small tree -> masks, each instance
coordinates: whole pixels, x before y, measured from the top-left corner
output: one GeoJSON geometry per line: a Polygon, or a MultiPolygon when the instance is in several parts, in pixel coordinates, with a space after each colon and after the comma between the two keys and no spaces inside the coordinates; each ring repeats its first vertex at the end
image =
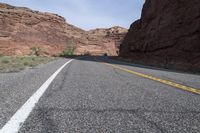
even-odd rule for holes
{"type": "Polygon", "coordinates": [[[64,50],[63,51],[61,54],[61,56],[70,56],[74,54],[75,48],[76,47],[69,47],[64,50]]]}
{"type": "Polygon", "coordinates": [[[40,47],[32,47],[31,50],[32,51],[31,54],[34,55],[39,56],[41,51],[40,47]]]}

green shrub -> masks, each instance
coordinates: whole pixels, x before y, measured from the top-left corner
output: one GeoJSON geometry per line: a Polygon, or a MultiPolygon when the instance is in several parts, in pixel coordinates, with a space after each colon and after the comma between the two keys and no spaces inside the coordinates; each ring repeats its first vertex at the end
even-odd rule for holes
{"type": "Polygon", "coordinates": [[[73,47],[68,47],[70,48],[66,48],[65,51],[64,49],[60,56],[70,56],[74,54],[74,52],[75,48],[73,47]]]}
{"type": "Polygon", "coordinates": [[[41,51],[41,48],[39,47],[34,47],[30,48],[31,50],[31,55],[34,55],[39,56],[41,51]]]}
{"type": "Polygon", "coordinates": [[[24,62],[24,65],[27,66],[30,64],[28,62],[24,62]]]}
{"type": "Polygon", "coordinates": [[[8,64],[10,61],[7,59],[3,59],[1,62],[5,64],[8,64]]]}
{"type": "Polygon", "coordinates": [[[34,57],[32,57],[32,61],[35,61],[37,59],[34,57]]]}

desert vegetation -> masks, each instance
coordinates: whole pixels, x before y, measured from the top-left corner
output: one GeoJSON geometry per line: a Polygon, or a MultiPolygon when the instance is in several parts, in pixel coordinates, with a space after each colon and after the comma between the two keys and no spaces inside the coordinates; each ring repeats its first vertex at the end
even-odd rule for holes
{"type": "Polygon", "coordinates": [[[30,55],[32,55],[39,56],[41,51],[41,48],[39,47],[31,47],[30,50],[31,50],[30,55]]]}
{"type": "Polygon", "coordinates": [[[75,47],[66,47],[68,48],[64,49],[60,55],[62,57],[70,56],[74,55],[75,47]]]}
{"type": "Polygon", "coordinates": [[[54,57],[47,57],[35,56],[31,56],[15,57],[5,56],[1,55],[0,58],[0,73],[13,72],[17,72],[27,68],[33,68],[37,65],[42,63],[46,63],[48,62],[57,59],[54,57]]]}

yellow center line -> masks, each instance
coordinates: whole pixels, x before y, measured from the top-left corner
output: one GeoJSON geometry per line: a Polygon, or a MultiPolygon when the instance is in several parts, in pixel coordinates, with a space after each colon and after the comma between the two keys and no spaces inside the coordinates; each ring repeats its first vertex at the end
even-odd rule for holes
{"type": "Polygon", "coordinates": [[[119,67],[119,66],[108,63],[103,62],[103,64],[113,67],[126,72],[139,76],[145,78],[149,79],[165,84],[170,85],[170,86],[178,88],[185,91],[191,92],[197,94],[199,94],[200,96],[200,89],[190,87],[176,83],[169,81],[165,80],[152,76],[141,73],[131,70],[121,67],[119,67]]]}

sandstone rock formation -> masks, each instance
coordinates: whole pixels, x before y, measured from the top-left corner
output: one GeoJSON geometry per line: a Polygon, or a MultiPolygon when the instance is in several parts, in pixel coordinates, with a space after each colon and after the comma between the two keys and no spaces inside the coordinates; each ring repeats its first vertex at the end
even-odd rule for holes
{"type": "Polygon", "coordinates": [[[138,20],[132,24],[127,34],[120,49],[120,55],[127,58],[131,58],[133,61],[145,64],[153,65],[158,64],[162,66],[168,67],[179,68],[177,69],[200,71],[200,0],[167,0],[163,1],[157,0],[146,0],[142,11],[142,15],[140,20],[138,20]]]}
{"type": "Polygon", "coordinates": [[[89,34],[95,35],[95,36],[99,37],[103,37],[105,41],[106,40],[110,40],[111,42],[114,41],[117,51],[117,55],[119,53],[119,49],[122,42],[125,36],[128,31],[128,30],[122,27],[116,26],[115,27],[109,28],[108,29],[102,28],[91,30],[90,29],[89,34]]]}
{"type": "Polygon", "coordinates": [[[31,10],[27,8],[21,7],[16,7],[1,3],[0,4],[0,54],[7,55],[27,55],[31,53],[31,48],[35,47],[40,48],[40,55],[58,55],[65,49],[69,47],[75,47],[75,54],[80,55],[87,53],[94,55],[102,55],[105,53],[112,56],[117,55],[117,48],[122,38],[118,38],[118,32],[116,35],[116,39],[114,32],[110,38],[106,35],[93,34],[89,32],[83,30],[70,24],[66,23],[64,18],[58,15],[50,13],[43,13],[36,11],[31,10]]]}

